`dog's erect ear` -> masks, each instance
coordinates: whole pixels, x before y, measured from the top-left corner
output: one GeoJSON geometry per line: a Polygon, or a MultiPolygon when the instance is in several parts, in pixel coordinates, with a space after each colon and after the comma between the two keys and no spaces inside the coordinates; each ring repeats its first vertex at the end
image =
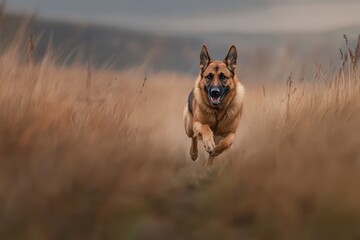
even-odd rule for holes
{"type": "Polygon", "coordinates": [[[207,67],[211,61],[211,59],[208,52],[207,47],[204,45],[203,45],[200,56],[200,65],[201,71],[204,71],[207,67]]]}
{"type": "Polygon", "coordinates": [[[237,51],[235,46],[233,44],[230,48],[228,53],[225,59],[224,60],[225,64],[226,63],[229,70],[234,71],[237,65],[237,51]]]}

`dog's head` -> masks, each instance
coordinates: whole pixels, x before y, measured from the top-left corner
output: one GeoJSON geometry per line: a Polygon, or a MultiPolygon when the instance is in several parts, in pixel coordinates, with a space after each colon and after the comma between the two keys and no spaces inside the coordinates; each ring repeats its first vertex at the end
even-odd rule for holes
{"type": "Polygon", "coordinates": [[[231,46],[227,55],[223,61],[212,61],[205,44],[201,50],[200,59],[201,78],[200,83],[201,87],[204,89],[206,96],[211,106],[216,107],[220,106],[226,99],[231,91],[235,88],[235,72],[237,57],[237,51],[235,46],[231,46]]]}

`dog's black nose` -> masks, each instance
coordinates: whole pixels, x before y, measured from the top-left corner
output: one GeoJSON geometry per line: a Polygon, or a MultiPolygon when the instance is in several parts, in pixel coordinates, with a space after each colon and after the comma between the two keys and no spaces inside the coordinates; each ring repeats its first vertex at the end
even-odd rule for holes
{"type": "Polygon", "coordinates": [[[216,87],[212,87],[214,88],[211,88],[210,92],[210,96],[212,97],[216,97],[214,98],[219,97],[220,97],[220,92],[221,94],[220,88],[216,87]]]}

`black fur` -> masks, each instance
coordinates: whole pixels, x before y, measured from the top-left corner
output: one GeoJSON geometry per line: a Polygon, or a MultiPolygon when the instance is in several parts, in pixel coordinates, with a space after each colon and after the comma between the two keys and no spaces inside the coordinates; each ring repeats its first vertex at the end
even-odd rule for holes
{"type": "Polygon", "coordinates": [[[188,97],[188,110],[192,115],[193,113],[193,102],[194,94],[194,90],[193,88],[188,97]]]}

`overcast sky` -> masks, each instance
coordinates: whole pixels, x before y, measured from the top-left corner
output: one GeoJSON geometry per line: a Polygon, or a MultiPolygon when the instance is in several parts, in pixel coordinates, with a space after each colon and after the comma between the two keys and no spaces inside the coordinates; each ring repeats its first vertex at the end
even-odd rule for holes
{"type": "Polygon", "coordinates": [[[35,12],[42,17],[115,25],[115,26],[158,31],[188,31],[192,32],[205,31],[263,32],[304,32],[337,30],[345,27],[360,26],[360,0],[221,0],[100,0],[7,0],[7,8],[13,11],[35,12]]]}

